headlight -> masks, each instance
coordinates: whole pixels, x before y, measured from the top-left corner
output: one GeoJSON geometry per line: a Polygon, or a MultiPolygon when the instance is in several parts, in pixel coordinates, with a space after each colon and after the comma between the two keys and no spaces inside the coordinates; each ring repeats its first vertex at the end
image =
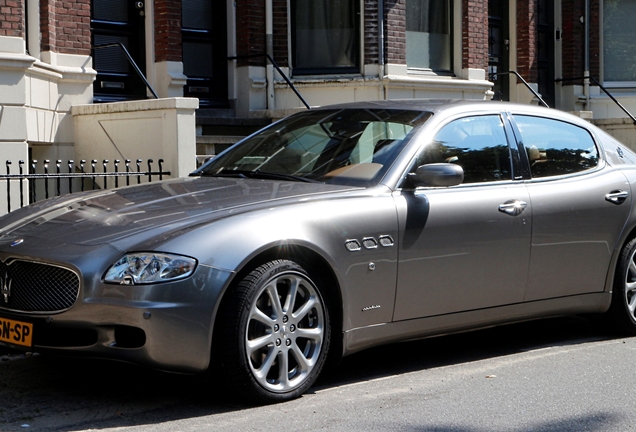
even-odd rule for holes
{"type": "Polygon", "coordinates": [[[191,275],[195,270],[197,263],[195,259],[178,255],[162,253],[147,253],[130,253],[125,255],[111,266],[104,276],[105,282],[127,285],[159,283],[171,281],[185,278],[191,275]]]}

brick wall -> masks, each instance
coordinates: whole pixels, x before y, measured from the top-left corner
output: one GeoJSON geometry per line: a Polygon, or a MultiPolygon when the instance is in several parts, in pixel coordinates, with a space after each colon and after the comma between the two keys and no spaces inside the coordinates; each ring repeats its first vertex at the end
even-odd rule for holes
{"type": "Polygon", "coordinates": [[[157,62],[167,61],[182,62],[181,12],[181,0],[155,0],[154,6],[155,32],[155,56],[157,62]]]}
{"type": "MultiPolygon", "coordinates": [[[[265,0],[236,0],[237,51],[238,56],[245,55],[260,54],[265,53],[265,0]]],[[[238,66],[250,65],[265,66],[265,58],[254,58],[238,60],[238,66]]]]}
{"type": "Polygon", "coordinates": [[[462,68],[488,69],[488,5],[487,0],[462,0],[462,8],[463,12],[462,25],[462,68]]]}
{"type": "Polygon", "coordinates": [[[364,3],[364,53],[364,64],[379,64],[379,40],[378,17],[378,0],[365,0],[364,3]]]}
{"type": "Polygon", "coordinates": [[[600,81],[600,48],[601,44],[600,35],[600,9],[601,5],[599,0],[591,0],[590,5],[591,12],[590,17],[590,60],[589,58],[590,66],[590,75],[600,81]]]}
{"type": "MultiPolygon", "coordinates": [[[[580,22],[580,17],[585,16],[584,0],[563,0],[562,5],[563,27],[562,31],[563,67],[563,78],[580,77],[584,75],[585,63],[585,24],[580,22]]],[[[600,4],[599,0],[591,0],[590,5],[591,12],[590,17],[590,36],[589,40],[590,54],[590,75],[595,78],[600,80],[600,50],[601,46],[600,33],[600,4]]],[[[582,84],[582,81],[564,81],[563,86],[567,85],[582,84]]]]}
{"type": "Polygon", "coordinates": [[[23,18],[24,14],[24,0],[0,0],[0,36],[23,37],[24,33],[24,22],[23,18]]]}
{"type": "Polygon", "coordinates": [[[530,83],[536,83],[538,80],[538,45],[538,5],[536,0],[517,0],[517,7],[517,70],[524,79],[530,83]]]}
{"type": "Polygon", "coordinates": [[[85,55],[91,55],[90,7],[90,0],[41,0],[40,5],[40,24],[42,36],[41,45],[42,51],[51,51],[64,54],[85,55]]]}
{"type": "Polygon", "coordinates": [[[288,43],[288,21],[287,0],[273,0],[273,40],[274,58],[278,65],[282,67],[285,67],[289,65],[288,43]]]}
{"type": "Polygon", "coordinates": [[[55,21],[55,5],[54,7],[55,0],[40,0],[40,18],[41,40],[41,51],[55,51],[56,32],[55,21]]]}
{"type": "Polygon", "coordinates": [[[406,27],[405,4],[405,0],[385,0],[385,23],[386,27],[385,34],[385,59],[386,63],[399,64],[406,64],[406,27]]]}
{"type": "MultiPolygon", "coordinates": [[[[562,46],[563,78],[578,77],[583,76],[584,66],[584,25],[580,21],[580,17],[584,15],[584,0],[562,0],[562,18],[563,22],[562,41],[562,46]]],[[[567,81],[562,84],[565,85],[581,84],[581,82],[567,81]]]]}

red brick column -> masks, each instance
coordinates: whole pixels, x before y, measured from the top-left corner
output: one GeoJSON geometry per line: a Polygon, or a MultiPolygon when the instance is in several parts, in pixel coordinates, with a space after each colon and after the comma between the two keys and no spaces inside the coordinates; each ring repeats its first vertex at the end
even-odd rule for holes
{"type": "MultiPolygon", "coordinates": [[[[236,0],[237,51],[238,56],[246,55],[261,54],[265,53],[265,0],[236,0]]],[[[243,59],[238,61],[239,66],[251,65],[260,66],[265,66],[265,58],[254,58],[250,59],[243,59]]]]}
{"type": "Polygon", "coordinates": [[[462,26],[462,69],[471,68],[487,70],[488,64],[488,5],[487,0],[462,0],[462,9],[463,13],[462,26]]]}
{"type": "Polygon", "coordinates": [[[155,56],[156,62],[171,61],[178,62],[182,61],[181,11],[182,4],[180,0],[155,0],[154,4],[155,36],[155,56]]]}
{"type": "Polygon", "coordinates": [[[287,0],[273,0],[273,42],[274,58],[278,65],[282,67],[285,67],[289,65],[288,43],[288,17],[287,0]]]}
{"type": "Polygon", "coordinates": [[[378,17],[378,0],[364,0],[364,21],[363,25],[364,31],[364,64],[379,64],[379,40],[378,17]]]}
{"type": "Polygon", "coordinates": [[[589,61],[590,65],[590,75],[600,81],[600,48],[601,44],[600,37],[600,25],[601,27],[600,18],[600,0],[590,0],[590,40],[589,44],[590,48],[590,57],[589,61]]]}
{"type": "MultiPolygon", "coordinates": [[[[562,0],[562,50],[563,78],[580,77],[584,75],[585,63],[585,25],[579,18],[585,15],[585,0],[562,0]]],[[[600,2],[596,0],[590,0],[590,36],[589,40],[590,56],[589,61],[590,65],[590,76],[600,80],[600,2]]],[[[583,81],[564,81],[561,85],[581,85],[583,81]]]]}
{"type": "Polygon", "coordinates": [[[538,79],[538,0],[517,0],[517,70],[522,77],[530,83],[537,83],[538,79]]]}
{"type": "Polygon", "coordinates": [[[40,28],[42,36],[41,45],[42,51],[51,51],[59,53],[79,55],[90,55],[91,51],[90,8],[90,0],[40,0],[40,28]]]}
{"type": "Polygon", "coordinates": [[[406,65],[406,17],[405,13],[406,9],[405,0],[386,0],[385,3],[385,58],[386,63],[406,65]]]}
{"type": "Polygon", "coordinates": [[[24,0],[0,0],[0,36],[24,37],[24,0]]]}
{"type": "MultiPolygon", "coordinates": [[[[585,31],[584,24],[580,22],[580,17],[584,15],[584,0],[562,0],[562,21],[563,27],[562,32],[563,78],[570,78],[583,76],[584,66],[584,35],[585,31]]],[[[567,81],[562,83],[565,85],[581,84],[581,82],[567,81]]]]}
{"type": "Polygon", "coordinates": [[[54,7],[55,0],[40,0],[39,8],[40,10],[40,21],[41,43],[41,51],[55,51],[55,45],[57,37],[55,23],[55,5],[54,7]]]}

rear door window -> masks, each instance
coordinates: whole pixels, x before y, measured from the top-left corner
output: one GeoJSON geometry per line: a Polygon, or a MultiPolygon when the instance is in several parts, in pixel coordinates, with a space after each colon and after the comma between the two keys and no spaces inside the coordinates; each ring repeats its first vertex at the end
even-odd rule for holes
{"type": "Polygon", "coordinates": [[[576,173],[592,169],[599,165],[599,154],[593,138],[588,131],[581,127],[558,120],[522,115],[514,115],[514,119],[520,132],[523,145],[529,161],[532,178],[541,178],[576,173]]]}

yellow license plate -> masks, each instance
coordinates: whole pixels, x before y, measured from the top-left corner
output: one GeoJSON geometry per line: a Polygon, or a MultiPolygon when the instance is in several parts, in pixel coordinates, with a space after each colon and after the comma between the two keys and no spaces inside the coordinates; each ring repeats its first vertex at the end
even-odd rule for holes
{"type": "Polygon", "coordinates": [[[0,317],[0,342],[30,347],[32,346],[33,324],[8,319],[0,317]]]}

